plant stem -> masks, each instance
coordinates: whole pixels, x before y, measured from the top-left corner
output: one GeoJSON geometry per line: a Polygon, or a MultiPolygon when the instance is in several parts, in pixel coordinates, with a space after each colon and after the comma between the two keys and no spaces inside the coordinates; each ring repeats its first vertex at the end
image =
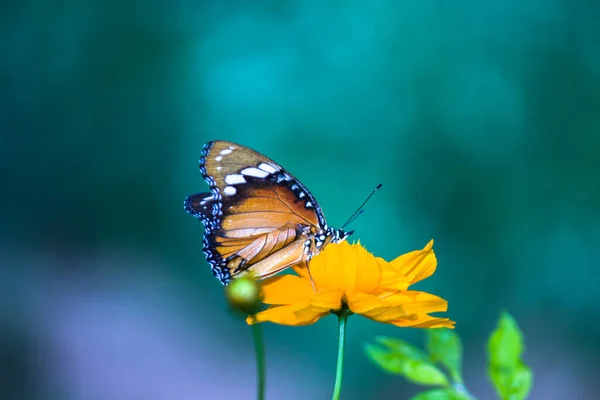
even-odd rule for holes
{"type": "Polygon", "coordinates": [[[264,343],[263,338],[261,324],[256,323],[251,326],[252,328],[253,338],[255,349],[256,362],[257,376],[257,400],[264,400],[265,396],[265,383],[266,379],[265,368],[264,343]]]}
{"type": "Polygon", "coordinates": [[[343,372],[343,366],[345,346],[346,332],[346,324],[348,316],[352,314],[349,310],[344,308],[337,313],[338,317],[339,332],[338,343],[338,355],[337,362],[336,377],[333,395],[331,400],[339,400],[341,391],[342,378],[343,372]]]}

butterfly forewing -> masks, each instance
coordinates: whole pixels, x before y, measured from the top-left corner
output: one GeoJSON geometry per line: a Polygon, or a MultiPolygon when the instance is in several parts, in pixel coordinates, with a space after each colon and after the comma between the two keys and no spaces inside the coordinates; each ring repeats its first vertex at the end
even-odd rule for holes
{"type": "Polygon", "coordinates": [[[292,265],[308,261],[316,244],[319,249],[330,240],[343,240],[346,232],[329,229],[319,205],[306,187],[276,163],[263,155],[243,146],[231,142],[216,141],[205,144],[200,161],[200,169],[212,192],[189,196],[185,202],[185,209],[205,224],[204,251],[215,275],[225,284],[236,275],[249,270],[258,278],[270,276],[292,265]]]}

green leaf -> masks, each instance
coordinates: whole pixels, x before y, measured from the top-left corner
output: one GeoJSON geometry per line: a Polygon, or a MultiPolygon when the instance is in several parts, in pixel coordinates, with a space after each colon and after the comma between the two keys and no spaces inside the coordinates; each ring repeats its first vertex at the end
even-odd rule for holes
{"type": "Polygon", "coordinates": [[[458,392],[452,388],[445,388],[441,389],[434,389],[424,392],[420,393],[415,396],[410,399],[412,400],[473,400],[472,398],[465,394],[458,392]]]}
{"type": "Polygon", "coordinates": [[[513,368],[491,367],[488,372],[500,398],[504,400],[519,400],[526,399],[533,383],[533,374],[530,368],[523,364],[521,364],[513,368]]]}
{"type": "Polygon", "coordinates": [[[489,361],[488,370],[488,374],[494,385],[499,396],[503,399],[517,400],[526,399],[533,383],[533,374],[530,368],[523,362],[521,358],[524,348],[523,335],[513,317],[504,311],[499,320],[498,325],[490,337],[488,344],[489,361]]]}
{"type": "Polygon", "coordinates": [[[417,360],[422,360],[429,361],[430,357],[422,350],[417,347],[410,344],[409,343],[399,339],[389,337],[379,336],[381,337],[376,337],[376,341],[386,347],[390,350],[394,352],[402,354],[404,357],[417,360]]]}
{"type": "Polygon", "coordinates": [[[426,347],[432,360],[440,363],[446,367],[449,371],[454,382],[462,383],[461,371],[462,357],[462,344],[459,335],[452,330],[445,328],[439,329],[428,329],[426,339],[426,347]]]}
{"type": "Polygon", "coordinates": [[[523,351],[523,335],[513,317],[504,311],[501,315],[496,328],[493,332],[488,342],[488,348],[489,360],[491,364],[508,368],[516,366],[519,362],[523,351]]]}
{"type": "Polygon", "coordinates": [[[425,358],[419,357],[424,353],[410,345],[402,342],[395,350],[387,349],[371,344],[366,344],[366,353],[373,362],[387,372],[393,374],[401,375],[410,381],[418,384],[427,385],[448,385],[448,380],[445,374],[433,364],[425,358]]]}

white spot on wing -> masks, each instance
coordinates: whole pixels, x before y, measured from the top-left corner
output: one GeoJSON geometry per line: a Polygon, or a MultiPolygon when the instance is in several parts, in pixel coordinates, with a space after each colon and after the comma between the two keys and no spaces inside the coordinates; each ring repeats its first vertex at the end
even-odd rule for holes
{"type": "Polygon", "coordinates": [[[246,182],[243,176],[238,174],[230,174],[232,175],[227,175],[225,178],[225,182],[230,185],[240,184],[242,183],[246,183],[246,182]]]}
{"type": "Polygon", "coordinates": [[[223,192],[227,195],[235,195],[237,191],[236,190],[233,186],[226,186],[223,190],[223,192]]]}
{"type": "Polygon", "coordinates": [[[307,201],[305,205],[307,206],[305,207],[312,207],[312,203],[309,201],[307,201]]]}
{"type": "Polygon", "coordinates": [[[221,162],[223,158],[224,157],[220,155],[216,157],[215,158],[215,159],[217,162],[221,162]]]}
{"type": "Polygon", "coordinates": [[[224,149],[219,153],[222,155],[227,155],[231,153],[232,153],[233,150],[230,148],[226,149],[224,149]]]}
{"type": "Polygon", "coordinates": [[[213,195],[209,196],[208,196],[202,199],[203,200],[199,203],[202,205],[204,205],[206,202],[211,201],[215,199],[213,195]]]}
{"type": "Polygon", "coordinates": [[[276,176],[277,182],[277,183],[281,183],[283,181],[290,181],[291,179],[292,178],[288,175],[284,173],[281,173],[276,176]]]}
{"type": "Polygon", "coordinates": [[[298,196],[301,200],[305,195],[305,194],[304,192],[300,192],[298,195],[298,196]]]}
{"type": "Polygon", "coordinates": [[[269,164],[265,163],[261,163],[257,166],[262,170],[272,174],[278,171],[279,169],[269,164]]]}
{"type": "Polygon", "coordinates": [[[250,167],[242,170],[241,172],[243,175],[256,177],[261,178],[263,178],[269,175],[269,172],[264,171],[264,170],[252,167],[250,167]]]}

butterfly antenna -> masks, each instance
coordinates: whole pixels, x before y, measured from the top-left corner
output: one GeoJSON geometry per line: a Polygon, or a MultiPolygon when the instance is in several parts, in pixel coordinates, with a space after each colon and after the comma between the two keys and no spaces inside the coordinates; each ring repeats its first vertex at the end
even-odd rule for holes
{"type": "Polygon", "coordinates": [[[344,224],[342,227],[343,230],[345,227],[355,219],[363,212],[363,208],[365,205],[370,199],[382,186],[381,182],[380,184],[376,186],[370,194],[364,201],[360,206],[344,224]]]}
{"type": "Polygon", "coordinates": [[[364,209],[361,209],[359,212],[355,213],[356,214],[343,225],[345,226],[350,225],[352,223],[361,215],[364,213],[364,209]]]}

